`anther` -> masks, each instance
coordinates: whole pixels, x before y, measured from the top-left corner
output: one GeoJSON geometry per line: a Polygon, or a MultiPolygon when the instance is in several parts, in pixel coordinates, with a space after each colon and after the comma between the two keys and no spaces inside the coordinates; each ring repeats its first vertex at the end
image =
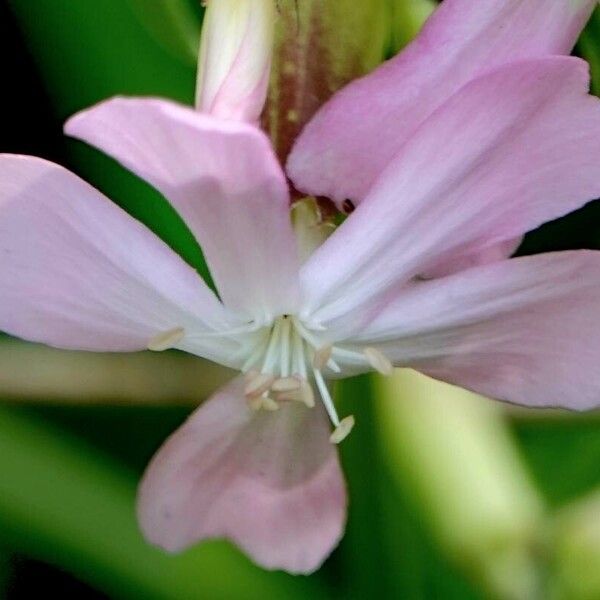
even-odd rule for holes
{"type": "Polygon", "coordinates": [[[354,417],[351,415],[342,419],[339,424],[336,428],[332,433],[330,437],[330,442],[334,444],[339,444],[347,437],[354,427],[355,421],[354,417]]]}
{"type": "Polygon", "coordinates": [[[185,337],[185,329],[178,327],[158,334],[149,341],[147,346],[148,350],[155,351],[163,351],[172,348],[185,337]]]}
{"type": "Polygon", "coordinates": [[[367,347],[362,351],[365,357],[373,369],[386,376],[389,376],[393,374],[394,368],[390,360],[380,351],[372,347],[367,347]]]}
{"type": "Polygon", "coordinates": [[[274,392],[291,392],[296,391],[301,389],[301,382],[299,378],[295,377],[283,377],[275,380],[270,388],[274,392]]]}
{"type": "Polygon", "coordinates": [[[260,396],[269,390],[275,380],[274,376],[268,373],[257,373],[254,377],[249,379],[244,389],[244,395],[248,398],[254,398],[260,396]]]}
{"type": "Polygon", "coordinates": [[[262,396],[261,399],[262,400],[261,407],[262,408],[268,411],[276,411],[280,408],[278,403],[272,398],[268,396],[262,396]]]}
{"type": "Polygon", "coordinates": [[[313,366],[316,370],[321,371],[326,366],[329,361],[331,357],[333,348],[331,344],[328,344],[316,350],[313,357],[313,366]]]}
{"type": "Polygon", "coordinates": [[[261,396],[256,397],[248,398],[247,399],[247,403],[251,410],[256,411],[260,410],[262,407],[262,400],[263,400],[261,396]]]}
{"type": "Polygon", "coordinates": [[[313,388],[306,380],[301,380],[299,389],[279,393],[277,396],[277,400],[282,401],[294,401],[301,402],[309,408],[313,408],[315,405],[315,400],[313,388]]]}
{"type": "Polygon", "coordinates": [[[254,411],[258,411],[262,409],[269,411],[277,411],[280,407],[278,403],[274,399],[263,393],[264,394],[254,397],[247,397],[247,402],[249,407],[254,411]]]}
{"type": "Polygon", "coordinates": [[[301,386],[300,393],[301,401],[309,408],[313,408],[315,405],[315,401],[314,392],[312,386],[304,379],[301,386]]]}

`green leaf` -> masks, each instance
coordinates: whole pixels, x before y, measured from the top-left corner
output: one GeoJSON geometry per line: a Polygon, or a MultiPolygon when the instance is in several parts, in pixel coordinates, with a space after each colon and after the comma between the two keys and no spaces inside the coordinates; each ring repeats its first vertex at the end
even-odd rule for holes
{"type": "MultiPolygon", "coordinates": [[[[137,17],[155,39],[159,43],[176,58],[194,67],[196,66],[199,44],[200,22],[196,13],[188,0],[154,0],[150,2],[146,0],[127,0],[137,17]]],[[[200,6],[200,2],[196,2],[195,6],[200,6]]]]}
{"type": "Polygon", "coordinates": [[[597,415],[573,415],[549,416],[530,411],[524,416],[515,418],[514,425],[536,481],[551,504],[555,506],[560,506],[600,485],[600,420],[597,415]]]}
{"type": "Polygon", "coordinates": [[[340,382],[335,390],[341,415],[352,414],[356,417],[356,425],[351,434],[340,446],[341,455],[348,482],[350,501],[347,531],[331,563],[339,569],[337,587],[339,597],[352,599],[375,598],[401,598],[405,600],[428,600],[433,597],[448,600],[481,600],[462,573],[458,572],[441,553],[429,534],[421,512],[415,509],[412,497],[412,482],[404,488],[397,486],[398,470],[405,471],[404,466],[389,455],[377,423],[377,403],[375,377],[364,376],[340,382]]]}
{"type": "Polygon", "coordinates": [[[596,8],[587,26],[581,35],[578,45],[578,49],[581,55],[590,63],[592,75],[592,90],[596,95],[600,94],[600,8],[596,8]]]}

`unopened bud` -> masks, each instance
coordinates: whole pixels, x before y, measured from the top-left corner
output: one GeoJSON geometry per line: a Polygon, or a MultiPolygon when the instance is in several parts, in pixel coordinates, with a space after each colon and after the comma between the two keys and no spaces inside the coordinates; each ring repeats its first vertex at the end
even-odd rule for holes
{"type": "Polygon", "coordinates": [[[265,103],[270,73],[276,11],[275,0],[210,0],[207,5],[201,39],[196,92],[196,109],[221,118],[253,122],[258,122],[265,103]]]}

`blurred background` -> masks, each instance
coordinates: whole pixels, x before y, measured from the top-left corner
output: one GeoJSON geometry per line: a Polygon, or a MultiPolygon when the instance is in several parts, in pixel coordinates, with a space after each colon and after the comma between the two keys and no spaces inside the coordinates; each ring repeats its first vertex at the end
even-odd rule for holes
{"type": "MultiPolygon", "coordinates": [[[[174,558],[145,545],[134,518],[135,487],[148,460],[162,442],[229,374],[198,359],[178,354],[95,355],[60,352],[1,336],[0,341],[0,598],[31,598],[41,593],[82,598],[349,598],[458,599],[513,598],[600,599],[600,415],[508,408],[404,372],[386,383],[365,377],[342,383],[336,393],[345,413],[357,415],[357,427],[340,449],[351,497],[348,527],[342,543],[319,572],[307,578],[261,571],[226,542],[210,542],[174,558]]],[[[207,275],[200,251],[187,228],[158,194],[102,155],[62,136],[62,122],[76,111],[115,94],[165,96],[191,105],[194,91],[196,50],[203,11],[196,0],[0,0],[0,42],[3,76],[0,118],[0,151],[38,155],[70,167],[159,234],[203,275],[207,275]]],[[[326,94],[389,56],[410,40],[434,4],[428,0],[370,0],[360,3],[332,0],[280,0],[282,14],[292,11],[301,26],[306,5],[317,6],[338,19],[329,43],[363,59],[353,62],[355,73],[340,67],[326,94]]],[[[593,204],[528,235],[518,253],[577,248],[600,248],[600,206],[593,204]]],[[[597,11],[575,50],[592,64],[595,90],[600,90],[600,16],[597,11]]],[[[280,49],[293,33],[283,31],[278,42],[280,49]]]]}

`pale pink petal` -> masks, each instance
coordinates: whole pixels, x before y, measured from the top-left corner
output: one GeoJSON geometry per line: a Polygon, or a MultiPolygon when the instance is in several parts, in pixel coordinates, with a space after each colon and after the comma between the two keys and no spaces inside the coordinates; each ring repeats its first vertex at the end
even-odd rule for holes
{"type": "Polygon", "coordinates": [[[139,493],[138,514],[144,533],[151,542],[170,551],[179,551],[207,538],[229,538],[262,566],[271,569],[283,569],[295,573],[307,573],[316,570],[337,544],[343,532],[346,506],[345,486],[338,462],[336,447],[329,442],[328,421],[321,406],[310,410],[299,403],[290,403],[273,412],[249,410],[243,395],[243,382],[240,377],[202,405],[157,453],[144,476],[139,493]]]}
{"type": "Polygon", "coordinates": [[[297,258],[289,211],[289,198],[285,177],[264,134],[252,125],[214,118],[168,101],[155,99],[115,98],[76,115],[65,126],[66,133],[96,146],[112,156],[160,190],[172,203],[186,221],[201,245],[221,297],[227,306],[245,311],[251,318],[293,312],[297,298],[297,258]]]}
{"type": "MultiPolygon", "coordinates": [[[[189,333],[197,333],[215,328],[230,327],[225,310],[197,273],[156,236],[93,188],[62,167],[34,157],[0,155],[0,329],[17,336],[63,348],[105,351],[127,351],[144,349],[153,336],[181,326],[189,333]]],[[[198,346],[208,357],[227,358],[228,346],[220,350],[205,347],[200,341],[198,346]]]]}
{"type": "Polygon", "coordinates": [[[366,199],[304,265],[301,275],[307,298],[307,312],[323,323],[351,313],[356,307],[383,298],[387,292],[431,268],[449,256],[458,256],[477,247],[486,248],[515,238],[549,220],[562,216],[600,195],[600,101],[588,94],[587,63],[571,57],[557,57],[514,63],[472,81],[429,117],[378,181],[366,199]]]}
{"type": "MultiPolygon", "coordinates": [[[[598,0],[444,0],[413,43],[397,56],[369,75],[348,85],[320,110],[298,140],[288,162],[288,173],[298,189],[312,194],[330,197],[340,204],[348,197],[356,203],[363,199],[379,174],[427,117],[468,81],[491,69],[513,61],[555,54],[568,54],[598,0]]],[[[396,202],[401,206],[406,198],[398,197],[396,202]]]]}
{"type": "Polygon", "coordinates": [[[444,257],[425,272],[420,274],[423,278],[427,279],[441,277],[452,274],[471,267],[499,261],[508,258],[514,254],[524,238],[520,235],[518,238],[494,244],[488,247],[477,247],[475,251],[458,253],[456,256],[444,257]]]}
{"type": "Polygon", "coordinates": [[[413,367],[435,377],[473,390],[490,397],[530,406],[558,406],[573,409],[590,409],[600,404],[600,251],[569,251],[513,259],[471,269],[446,278],[416,283],[402,291],[372,323],[352,341],[359,345],[375,345],[398,365],[413,367]]]}

